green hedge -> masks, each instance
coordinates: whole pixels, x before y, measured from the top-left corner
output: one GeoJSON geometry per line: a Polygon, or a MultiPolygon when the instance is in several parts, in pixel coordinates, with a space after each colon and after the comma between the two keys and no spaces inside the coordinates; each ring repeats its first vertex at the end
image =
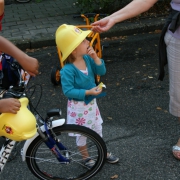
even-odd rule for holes
{"type": "Polygon", "coordinates": [[[114,0],[77,0],[75,4],[79,7],[81,12],[79,13],[87,13],[91,12],[94,13],[105,13],[109,14],[117,10],[125,5],[129,2],[131,1],[129,0],[127,3],[127,0],[126,1],[114,0]]]}
{"type": "MultiPolygon", "coordinates": [[[[133,0],[76,0],[76,1],[75,5],[80,9],[80,13],[87,13],[91,12],[96,13],[103,13],[110,14],[120,9],[132,1],[133,0]]],[[[167,4],[169,7],[170,0],[159,0],[154,6],[154,8],[158,14],[158,11],[164,12],[162,11],[167,11],[167,4]]]]}

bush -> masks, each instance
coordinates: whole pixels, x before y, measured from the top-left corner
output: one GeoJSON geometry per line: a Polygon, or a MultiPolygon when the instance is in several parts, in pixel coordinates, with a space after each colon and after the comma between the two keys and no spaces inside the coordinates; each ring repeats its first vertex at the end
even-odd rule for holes
{"type": "MultiPolygon", "coordinates": [[[[122,7],[125,2],[127,2],[127,0],[122,2],[123,1],[117,0],[77,0],[75,4],[75,5],[79,7],[81,12],[79,13],[104,13],[109,14],[117,10],[121,7],[122,7]]],[[[130,3],[130,0],[129,1],[130,3]]]]}
{"type": "MultiPolygon", "coordinates": [[[[76,1],[75,5],[78,6],[81,12],[79,13],[99,13],[110,14],[122,8],[126,5],[132,1],[133,0],[76,0],[76,1]]],[[[159,0],[150,11],[152,14],[152,10],[153,10],[157,13],[166,13],[167,11],[167,7],[169,7],[170,0],[159,0]]]]}

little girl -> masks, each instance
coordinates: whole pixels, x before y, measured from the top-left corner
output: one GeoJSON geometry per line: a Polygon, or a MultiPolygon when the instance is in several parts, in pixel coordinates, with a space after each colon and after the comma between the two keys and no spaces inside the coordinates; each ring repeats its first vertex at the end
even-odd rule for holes
{"type": "MultiPolygon", "coordinates": [[[[96,101],[96,97],[97,97],[102,93],[102,89],[96,86],[95,79],[95,75],[105,75],[106,71],[105,65],[103,60],[99,58],[94,50],[90,45],[90,42],[86,38],[91,32],[90,30],[84,31],[80,29],[75,26],[63,24],[57,29],[56,34],[56,43],[58,47],[62,53],[62,60],[65,65],[60,71],[61,79],[61,83],[63,92],[68,99],[67,116],[67,124],[73,124],[82,125],[87,127],[95,131],[102,137],[102,125],[103,121],[100,114],[96,101]],[[90,103],[89,98],[91,98],[90,103]]],[[[80,151],[83,152],[82,156],[87,167],[92,168],[95,163],[91,158],[90,160],[88,153],[86,149],[86,139],[83,137],[75,137],[78,138],[77,145],[80,151]]],[[[107,155],[107,161],[110,163],[115,163],[119,161],[119,158],[116,157],[109,153],[107,155]]]]}

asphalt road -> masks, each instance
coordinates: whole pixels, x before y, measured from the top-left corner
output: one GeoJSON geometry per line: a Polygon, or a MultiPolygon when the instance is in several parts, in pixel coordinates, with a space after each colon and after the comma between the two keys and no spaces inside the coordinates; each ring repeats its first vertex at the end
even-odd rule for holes
{"type": "MultiPolygon", "coordinates": [[[[150,33],[117,38],[109,41],[109,47],[103,50],[103,57],[106,63],[107,71],[105,76],[101,77],[101,81],[108,87],[104,90],[107,92],[107,96],[98,100],[99,107],[104,120],[103,129],[103,136],[109,150],[118,156],[121,161],[117,164],[112,165],[106,163],[103,168],[92,180],[108,179],[129,180],[176,180],[180,179],[180,162],[173,157],[171,152],[171,148],[176,142],[179,136],[179,132],[180,126],[176,118],[168,113],[168,103],[169,99],[168,90],[168,73],[166,67],[166,75],[164,81],[157,81],[158,69],[157,47],[159,34],[150,34],[150,33]]],[[[27,53],[37,58],[40,60],[40,75],[31,81],[29,85],[37,84],[41,84],[43,88],[43,92],[41,101],[38,107],[38,111],[44,116],[46,110],[52,108],[61,107],[63,113],[62,117],[66,117],[66,99],[62,93],[61,87],[52,85],[50,78],[51,69],[54,65],[59,67],[59,62],[56,47],[48,47],[27,53]]],[[[36,179],[27,168],[26,163],[21,161],[20,151],[16,158],[7,164],[3,172],[0,177],[0,179],[5,180],[17,179],[18,180],[34,180],[36,179]]],[[[40,97],[38,88],[33,98],[36,100],[40,97]]]]}

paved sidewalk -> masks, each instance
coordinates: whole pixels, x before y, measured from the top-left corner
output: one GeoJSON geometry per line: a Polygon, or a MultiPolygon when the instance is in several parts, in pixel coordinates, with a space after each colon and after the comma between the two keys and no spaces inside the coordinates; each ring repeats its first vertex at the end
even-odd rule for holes
{"type": "MultiPolygon", "coordinates": [[[[39,3],[35,3],[35,0],[30,3],[14,3],[5,6],[5,15],[2,24],[2,30],[1,35],[5,37],[16,44],[19,48],[23,49],[30,48],[39,48],[45,46],[55,46],[55,37],[54,37],[56,29],[62,24],[66,23],[67,24],[71,24],[75,25],[82,24],[86,23],[80,18],[73,18],[73,14],[79,14],[80,11],[73,4],[74,0],[44,0],[39,3]]],[[[115,26],[109,31],[105,33],[101,34],[101,37],[108,37],[124,35],[134,34],[142,32],[153,31],[157,29],[161,29],[164,22],[165,18],[161,17],[157,17],[159,18],[149,20],[145,19],[140,20],[132,23],[127,21],[119,24],[115,26]]]]}

